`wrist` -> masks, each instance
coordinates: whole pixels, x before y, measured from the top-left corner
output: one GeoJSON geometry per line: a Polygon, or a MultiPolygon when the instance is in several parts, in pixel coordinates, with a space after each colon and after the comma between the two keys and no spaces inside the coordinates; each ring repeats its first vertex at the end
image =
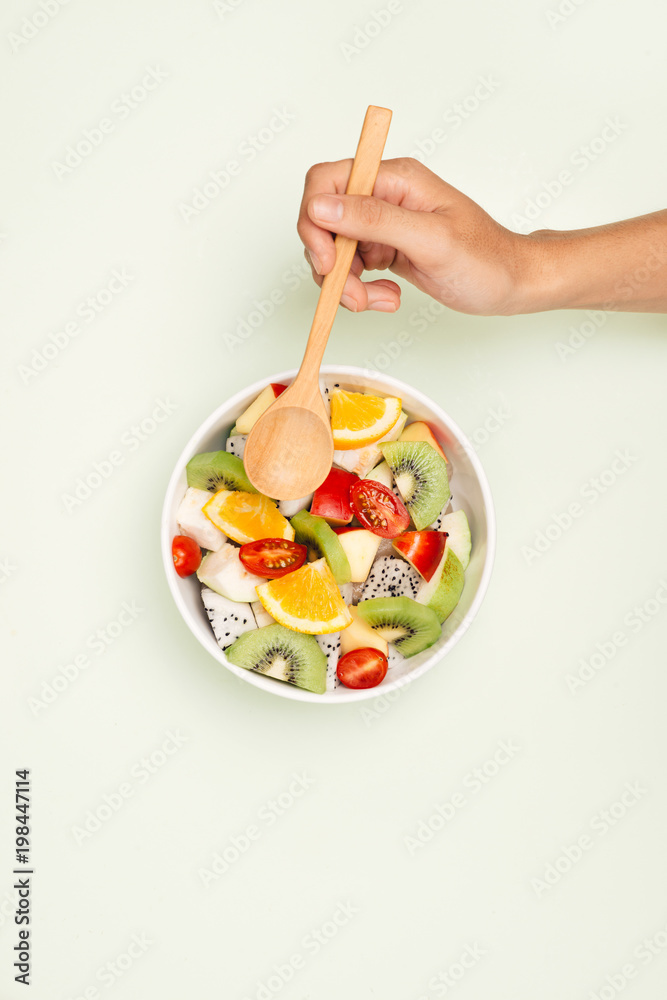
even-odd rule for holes
{"type": "Polygon", "coordinates": [[[514,282],[515,288],[512,307],[513,314],[524,314],[572,307],[573,303],[568,300],[573,291],[571,282],[566,273],[567,255],[564,251],[563,237],[571,235],[555,231],[543,230],[526,235],[513,234],[516,240],[514,258],[514,282]]]}
{"type": "Polygon", "coordinates": [[[508,314],[528,313],[558,309],[586,309],[664,312],[667,308],[667,283],[664,276],[667,263],[667,210],[645,216],[597,227],[571,231],[542,230],[526,235],[509,233],[503,253],[511,288],[503,313],[508,314]]]}

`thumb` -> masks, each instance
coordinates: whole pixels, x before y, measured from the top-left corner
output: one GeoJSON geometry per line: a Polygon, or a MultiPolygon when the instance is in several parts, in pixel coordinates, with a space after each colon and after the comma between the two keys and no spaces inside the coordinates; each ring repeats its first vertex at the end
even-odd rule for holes
{"type": "Polygon", "coordinates": [[[423,245],[424,213],[414,212],[371,196],[347,195],[329,195],[321,194],[312,198],[307,207],[308,214],[312,221],[330,231],[358,240],[388,245],[410,256],[419,245],[423,245]]]}

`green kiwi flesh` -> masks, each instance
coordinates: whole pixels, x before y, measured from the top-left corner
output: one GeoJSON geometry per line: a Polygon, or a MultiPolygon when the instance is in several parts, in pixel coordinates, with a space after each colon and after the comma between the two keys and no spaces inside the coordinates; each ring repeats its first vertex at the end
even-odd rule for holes
{"type": "Polygon", "coordinates": [[[295,632],[279,624],[272,624],[243,634],[225,650],[225,655],[232,664],[293,685],[316,694],[325,694],[327,659],[313,636],[295,632]]]}
{"type": "Polygon", "coordinates": [[[381,448],[384,457],[391,469],[395,482],[416,529],[421,530],[433,523],[445,506],[450,496],[446,462],[430,444],[420,441],[397,441],[383,444],[381,448]]]}
{"type": "Polygon", "coordinates": [[[357,607],[357,614],[384,639],[392,643],[399,652],[406,657],[411,657],[432,645],[441,636],[441,627],[437,614],[430,608],[402,595],[401,597],[375,598],[360,602],[357,607]]]}
{"type": "Polygon", "coordinates": [[[225,451],[196,454],[186,465],[187,486],[214,493],[223,490],[236,490],[244,492],[257,493],[256,489],[250,481],[246,473],[241,459],[225,451]]]}

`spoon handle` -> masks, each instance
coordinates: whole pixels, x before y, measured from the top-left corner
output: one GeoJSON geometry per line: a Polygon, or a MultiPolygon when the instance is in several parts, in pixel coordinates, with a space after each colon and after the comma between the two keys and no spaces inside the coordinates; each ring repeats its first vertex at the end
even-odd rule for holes
{"type": "MultiPolygon", "coordinates": [[[[357,246],[357,241],[339,234],[335,238],[336,261],[332,270],[324,278],[306,348],[298,377],[309,380],[315,386],[328,338],[357,246]]],[[[392,115],[391,110],[369,105],[365,118],[346,190],[347,194],[371,196],[382,157],[392,115]]]]}

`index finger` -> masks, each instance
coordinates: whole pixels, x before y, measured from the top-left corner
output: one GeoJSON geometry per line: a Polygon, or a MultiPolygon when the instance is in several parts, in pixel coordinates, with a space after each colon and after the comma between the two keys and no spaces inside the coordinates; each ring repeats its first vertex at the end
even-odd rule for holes
{"type": "Polygon", "coordinates": [[[314,267],[318,272],[324,274],[331,270],[335,261],[334,240],[332,233],[316,225],[308,216],[307,205],[316,194],[331,194],[344,193],[349,178],[353,160],[349,159],[315,165],[307,171],[297,225],[297,231],[309,254],[314,267]]]}
{"type": "MultiPolygon", "coordinates": [[[[435,211],[446,208],[452,196],[458,192],[417,160],[406,158],[382,160],[373,192],[374,197],[413,211],[435,211]]],[[[319,264],[318,272],[325,274],[333,267],[335,256],[332,233],[314,224],[309,217],[307,207],[312,198],[319,194],[345,194],[353,160],[349,159],[313,165],[307,173],[297,226],[298,233],[312,259],[314,254],[319,264]]]]}

